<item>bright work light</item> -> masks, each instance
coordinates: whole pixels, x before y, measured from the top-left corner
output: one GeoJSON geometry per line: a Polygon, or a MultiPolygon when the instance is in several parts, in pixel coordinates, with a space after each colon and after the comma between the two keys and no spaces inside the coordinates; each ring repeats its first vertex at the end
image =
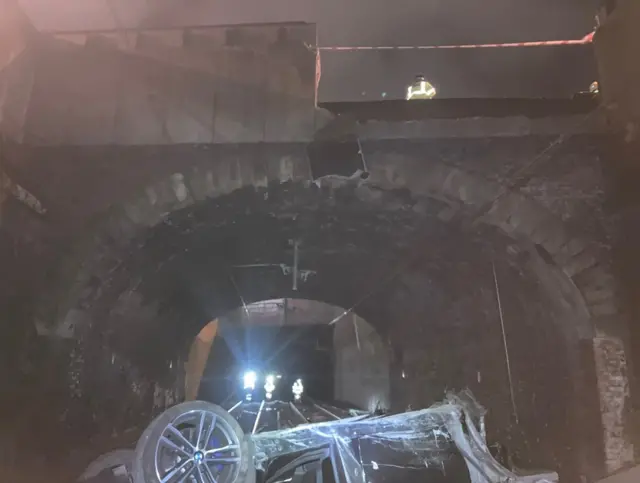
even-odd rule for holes
{"type": "Polygon", "coordinates": [[[254,390],[257,380],[257,374],[253,371],[247,371],[243,376],[244,389],[254,390]]]}

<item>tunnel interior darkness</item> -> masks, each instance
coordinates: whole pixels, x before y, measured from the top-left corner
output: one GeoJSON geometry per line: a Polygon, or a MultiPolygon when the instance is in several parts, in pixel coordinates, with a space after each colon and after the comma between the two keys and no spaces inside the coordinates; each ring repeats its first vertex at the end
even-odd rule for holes
{"type": "Polygon", "coordinates": [[[306,393],[315,399],[330,401],[333,399],[333,368],[331,327],[318,325],[303,327],[298,326],[225,328],[214,340],[200,386],[198,398],[226,406],[230,403],[234,404],[244,396],[241,391],[242,377],[246,371],[255,371],[259,374],[256,397],[262,397],[265,374],[277,374],[283,376],[277,383],[275,395],[287,401],[292,397],[291,386],[294,379],[301,378],[305,381],[306,393]]]}
{"type": "MultiPolygon", "coordinates": [[[[100,394],[105,384],[118,394],[131,394],[131,380],[115,378],[108,362],[116,354],[145,378],[165,387],[179,386],[179,367],[186,360],[192,339],[210,321],[244,305],[271,299],[302,298],[340,306],[368,321],[389,347],[390,409],[424,408],[442,399],[446,391],[469,388],[488,410],[489,439],[507,445],[515,465],[551,469],[570,474],[579,462],[571,448],[590,435],[584,412],[574,408],[580,400],[585,408],[585,382],[589,377],[581,372],[584,353],[579,328],[590,324],[570,282],[538,250],[487,225],[448,221],[441,216],[446,203],[432,199],[420,199],[403,190],[384,190],[362,184],[328,188],[306,183],[287,182],[257,189],[249,187],[175,211],[117,252],[122,262],[84,298],[84,308],[91,314],[92,326],[81,331],[84,374],[81,383],[83,394],[100,394]],[[298,287],[292,283],[293,259],[297,259],[298,287]]],[[[94,406],[92,411],[119,411],[114,403],[103,402],[94,406]]]]}
{"type": "MultiPolygon", "coordinates": [[[[316,400],[358,408],[374,410],[387,408],[389,399],[389,363],[388,350],[383,340],[371,325],[356,315],[348,313],[344,308],[310,300],[296,299],[279,299],[259,302],[240,307],[220,317],[203,328],[192,345],[187,363],[187,372],[188,386],[197,384],[197,388],[185,387],[187,397],[210,401],[227,407],[244,397],[240,386],[243,374],[248,371],[256,371],[262,380],[266,374],[280,374],[274,397],[286,400],[292,399],[292,382],[299,378],[304,381],[306,395],[316,400]]],[[[261,381],[256,396],[262,397],[261,381]]]]}

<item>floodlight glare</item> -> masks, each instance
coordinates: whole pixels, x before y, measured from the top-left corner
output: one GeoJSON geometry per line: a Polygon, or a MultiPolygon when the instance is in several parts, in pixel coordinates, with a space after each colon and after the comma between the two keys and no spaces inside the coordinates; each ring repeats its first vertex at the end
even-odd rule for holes
{"type": "Polygon", "coordinates": [[[266,376],[266,381],[264,387],[265,390],[267,394],[270,394],[274,392],[275,388],[275,384],[276,378],[273,374],[270,374],[266,376]]]}
{"type": "Polygon", "coordinates": [[[246,371],[243,377],[244,387],[244,389],[247,389],[252,390],[256,388],[255,387],[257,379],[257,374],[253,371],[246,371]]]}
{"type": "Polygon", "coordinates": [[[292,391],[294,395],[296,400],[300,398],[304,391],[304,387],[301,379],[297,379],[294,383],[292,387],[292,391]]]}

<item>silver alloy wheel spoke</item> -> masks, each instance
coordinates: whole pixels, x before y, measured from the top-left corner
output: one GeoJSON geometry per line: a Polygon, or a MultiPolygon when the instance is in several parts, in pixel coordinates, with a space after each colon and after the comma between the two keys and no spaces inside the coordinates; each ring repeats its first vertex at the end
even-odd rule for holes
{"type": "Polygon", "coordinates": [[[192,463],[192,459],[188,459],[173,468],[173,469],[162,478],[161,483],[167,483],[169,482],[190,463],[192,463]]]}
{"type": "Polygon", "coordinates": [[[165,427],[164,431],[156,441],[155,460],[156,481],[163,483],[236,483],[240,471],[241,445],[235,431],[223,418],[219,418],[215,410],[197,409],[179,415],[165,427]],[[214,445],[219,447],[207,449],[214,445]]]}
{"type": "Polygon", "coordinates": [[[203,466],[206,476],[207,474],[207,479],[210,480],[206,483],[217,483],[217,481],[207,464],[205,463],[203,466]]]}
{"type": "Polygon", "coordinates": [[[206,462],[210,464],[216,464],[214,463],[221,464],[234,464],[239,462],[241,458],[237,457],[217,457],[210,455],[209,454],[206,458],[206,462]]]}
{"type": "Polygon", "coordinates": [[[233,444],[229,445],[227,445],[222,447],[210,449],[205,451],[204,454],[207,456],[213,454],[222,452],[226,451],[237,450],[240,446],[233,444]]]}
{"type": "Polygon", "coordinates": [[[170,424],[167,428],[167,430],[179,440],[182,444],[186,446],[185,451],[188,447],[191,451],[190,455],[194,453],[196,449],[190,441],[177,429],[172,425],[170,424]]]}
{"type": "Polygon", "coordinates": [[[197,466],[195,465],[194,465],[181,477],[177,483],[186,483],[188,478],[193,474],[194,470],[196,470],[197,466]]]}
{"type": "Polygon", "coordinates": [[[214,430],[217,422],[217,418],[216,414],[212,413],[211,416],[211,422],[209,427],[207,431],[207,434],[205,438],[204,444],[202,449],[206,450],[209,444],[214,430]]]}
{"type": "Polygon", "coordinates": [[[195,478],[197,483],[207,483],[201,469],[200,465],[196,466],[196,478],[195,478]]]}
{"type": "MultiPolygon", "coordinates": [[[[200,449],[202,433],[203,432],[206,419],[206,412],[202,410],[197,428],[197,436],[195,448],[200,449]]],[[[206,440],[205,442],[205,448],[206,446],[206,440]]]]}
{"type": "Polygon", "coordinates": [[[165,436],[160,437],[160,442],[177,453],[186,458],[191,458],[191,454],[186,451],[182,448],[175,444],[175,443],[165,436]]]}

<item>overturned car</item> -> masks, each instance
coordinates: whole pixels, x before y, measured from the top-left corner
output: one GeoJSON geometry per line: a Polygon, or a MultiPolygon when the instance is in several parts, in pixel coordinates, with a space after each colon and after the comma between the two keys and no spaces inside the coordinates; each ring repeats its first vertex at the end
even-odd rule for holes
{"type": "Polygon", "coordinates": [[[172,407],[161,414],[145,429],[134,450],[119,450],[100,457],[90,465],[79,480],[88,483],[299,483],[307,482],[364,483],[406,481],[492,483],[551,483],[559,481],[557,473],[517,474],[497,462],[487,448],[484,426],[484,410],[469,393],[449,394],[445,401],[430,408],[391,415],[350,411],[331,411],[312,401],[289,403],[279,401],[263,402],[242,410],[242,401],[228,411],[216,405],[201,401],[185,402],[172,407]],[[241,426],[242,417],[232,415],[238,411],[242,414],[255,414],[255,423],[241,426]],[[329,417],[326,421],[314,422],[312,406],[329,417]],[[260,425],[261,418],[265,421],[272,418],[274,430],[269,430],[269,424],[260,425]],[[281,418],[298,417],[297,423],[282,422],[281,418]]]}

